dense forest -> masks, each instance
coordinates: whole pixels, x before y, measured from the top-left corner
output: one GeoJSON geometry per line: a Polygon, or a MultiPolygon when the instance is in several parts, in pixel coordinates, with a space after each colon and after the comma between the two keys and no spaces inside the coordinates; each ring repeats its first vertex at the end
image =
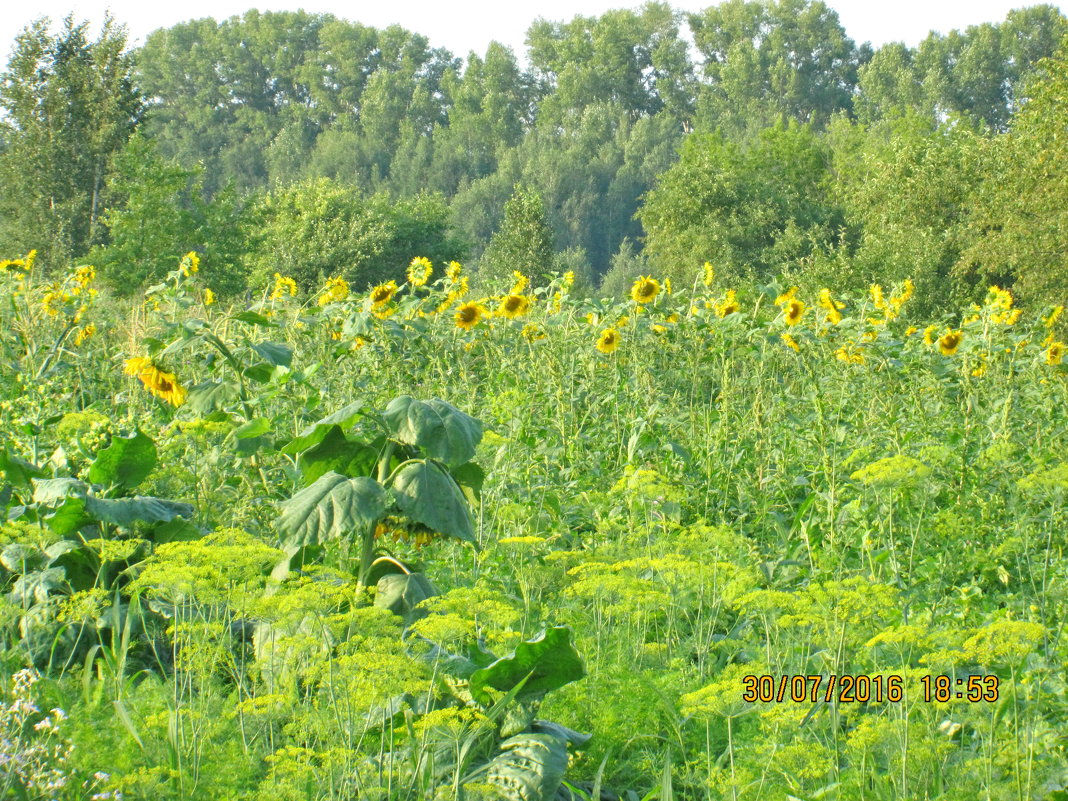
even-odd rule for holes
{"type": "Polygon", "coordinates": [[[1068,49],[1068,20],[1049,4],[1011,11],[1003,22],[930,35],[917,46],[856,44],[824,2],[732,0],[688,15],[661,3],[566,21],[534,20],[527,33],[525,55],[496,43],[462,58],[399,26],[380,30],[323,14],[250,12],[222,21],[202,18],[153,32],[139,49],[129,49],[121,22],[110,19],[96,35],[71,16],[54,34],[47,19],[31,22],[15,41],[0,87],[0,251],[9,255],[35,250],[45,271],[91,261],[114,289],[126,291],[160,280],[180,254],[196,249],[215,292],[260,291],[275,271],[292,276],[307,291],[338,274],[361,286],[400,277],[413,256],[466,262],[484,288],[501,283],[517,268],[534,276],[572,269],[581,287],[619,295],[642,273],[654,272],[689,286],[705,260],[736,282],[765,282],[779,276],[808,287],[832,285],[844,291],[912,277],[928,313],[982,298],[991,282],[1010,288],[1023,304],[1068,297],[1063,243],[1068,205],[1068,49]]]}

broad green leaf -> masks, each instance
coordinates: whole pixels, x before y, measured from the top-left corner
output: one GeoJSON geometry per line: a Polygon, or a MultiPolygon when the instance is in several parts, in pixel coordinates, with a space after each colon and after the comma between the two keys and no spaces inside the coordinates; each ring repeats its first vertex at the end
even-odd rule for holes
{"type": "Polygon", "coordinates": [[[44,470],[12,452],[13,446],[9,444],[0,449],[0,469],[7,481],[16,486],[23,487],[30,487],[32,478],[37,478],[45,474],[44,470]]]}
{"type": "Polygon", "coordinates": [[[500,743],[501,752],[483,768],[485,775],[475,780],[495,786],[500,798],[509,801],[552,801],[563,779],[567,767],[568,757],[566,741],[551,734],[526,733],[509,738],[500,743]]]}
{"type": "Polygon", "coordinates": [[[333,538],[360,534],[382,516],[386,508],[387,494],[379,483],[367,477],[350,478],[331,471],[326,473],[310,486],[303,489],[281,505],[281,514],[275,525],[282,535],[284,548],[290,548],[322,543],[333,538]]]}
{"type": "Polygon", "coordinates": [[[71,495],[62,500],[58,505],[51,507],[49,512],[43,515],[41,519],[54,533],[62,537],[66,536],[75,531],[87,522],[86,512],[87,496],[71,495]]]}
{"type": "Polygon", "coordinates": [[[290,367],[293,355],[292,349],[288,344],[273,342],[262,342],[252,346],[252,348],[263,360],[273,366],[281,366],[290,367]]]}
{"type": "Polygon", "coordinates": [[[132,489],[142,482],[157,465],[157,449],[152,439],[138,429],[129,435],[112,437],[108,447],[98,452],[88,471],[88,477],[91,482],[107,486],[116,486],[126,489],[132,489]]]}
{"type": "Polygon", "coordinates": [[[238,439],[249,439],[261,436],[267,433],[271,430],[271,422],[265,417],[257,417],[241,425],[234,430],[234,436],[238,439]]]}
{"type": "Polygon", "coordinates": [[[48,568],[21,576],[15,583],[9,597],[15,603],[21,606],[28,606],[33,603],[45,603],[48,599],[49,594],[62,586],[65,580],[65,570],[61,567],[48,568]]]}
{"type": "Polygon", "coordinates": [[[434,399],[426,401],[415,400],[409,396],[401,396],[391,401],[382,416],[393,436],[402,443],[422,448],[426,455],[452,466],[462,465],[474,456],[476,448],[482,437],[482,424],[445,401],[434,399]]]}
{"type": "Polygon", "coordinates": [[[245,368],[241,373],[246,377],[258,383],[268,383],[275,373],[276,366],[266,362],[258,362],[245,368]]]}
{"type": "Polygon", "coordinates": [[[449,471],[453,477],[460,486],[468,500],[473,506],[480,499],[486,473],[477,463],[469,462],[449,471]]]}
{"type": "Polygon", "coordinates": [[[226,380],[209,380],[189,389],[186,399],[186,405],[195,413],[204,415],[223,407],[238,397],[239,389],[234,382],[226,380]]]}
{"type": "Polygon", "coordinates": [[[348,440],[339,425],[330,425],[320,442],[303,451],[298,459],[298,465],[306,484],[312,483],[325,473],[331,471],[350,476],[369,474],[377,458],[377,452],[365,444],[348,440]]]}
{"type": "Polygon", "coordinates": [[[56,478],[52,479],[34,479],[32,483],[34,488],[33,501],[38,504],[49,506],[56,505],[71,496],[78,497],[86,497],[88,486],[83,482],[73,478],[56,478]]]}
{"type": "Polygon", "coordinates": [[[85,513],[96,520],[127,528],[134,522],[161,523],[169,522],[179,517],[191,517],[194,510],[192,505],[148,496],[135,496],[131,498],[113,499],[96,498],[91,496],[85,499],[85,513]]]}
{"type": "Polygon", "coordinates": [[[357,417],[361,416],[364,405],[362,401],[357,400],[347,405],[341,409],[319,420],[307,427],[296,437],[288,442],[281,450],[282,454],[294,455],[322,441],[335,424],[343,429],[349,427],[357,417]]]}
{"type": "Polygon", "coordinates": [[[382,577],[377,583],[374,606],[388,610],[405,618],[406,622],[410,622],[416,618],[427,614],[426,610],[416,610],[416,606],[423,601],[440,593],[422,572],[408,574],[390,574],[382,577]]]}
{"type": "Polygon", "coordinates": [[[585,669],[581,658],[572,644],[570,629],[564,625],[546,629],[537,636],[518,645],[513,653],[474,673],[470,679],[470,689],[473,696],[482,703],[490,703],[490,698],[487,687],[506,692],[526,676],[531,674],[517,697],[522,698],[556,689],[585,676],[585,669]]]}
{"type": "Polygon", "coordinates": [[[0,564],[9,571],[15,573],[28,573],[46,564],[48,557],[46,553],[37,547],[23,543],[9,543],[0,553],[0,564]]]}
{"type": "Polygon", "coordinates": [[[263,315],[252,311],[244,311],[234,315],[231,319],[238,320],[253,325],[265,327],[274,327],[274,323],[270,319],[263,315]]]}
{"type": "Polygon", "coordinates": [[[398,508],[413,521],[420,523],[441,534],[458,538],[472,543],[475,539],[474,528],[467,501],[459,487],[442,465],[430,460],[418,460],[403,467],[395,476],[392,485],[398,508]]]}

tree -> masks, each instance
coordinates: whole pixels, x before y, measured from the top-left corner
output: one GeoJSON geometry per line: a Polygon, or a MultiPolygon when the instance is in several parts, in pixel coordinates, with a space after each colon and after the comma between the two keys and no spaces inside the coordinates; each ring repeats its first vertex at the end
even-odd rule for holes
{"type": "Polygon", "coordinates": [[[829,153],[811,128],[794,122],[766,129],[752,142],[744,145],[730,140],[723,134],[694,134],[685,141],[679,162],[662,174],[638,215],[647,232],[646,251],[651,267],[682,285],[690,284],[703,261],[711,261],[724,278],[766,280],[833,242],[845,220],[827,192],[829,153]]]}
{"type": "Polygon", "coordinates": [[[792,119],[822,128],[836,111],[850,110],[857,79],[857,68],[871,56],[866,47],[857,48],[841,26],[836,12],[818,0],[776,0],[772,2],[750,2],[746,0],[729,0],[688,17],[697,48],[704,58],[703,81],[699,91],[697,119],[702,130],[712,131],[718,127],[735,136],[792,119]]]}
{"type": "Polygon", "coordinates": [[[1055,57],[1041,62],[1026,91],[1028,98],[1012,121],[1009,133],[986,147],[985,178],[969,198],[971,231],[976,238],[961,254],[953,272],[958,281],[978,295],[989,283],[1010,281],[1021,298],[1034,304],[1049,303],[1063,304],[1068,295],[1068,261],[1065,256],[1065,232],[1068,228],[1068,139],[1065,135],[1065,122],[1068,105],[1068,37],[1055,57]]]}
{"type": "Polygon", "coordinates": [[[478,282],[485,292],[502,292],[511,284],[513,271],[520,271],[528,277],[534,285],[544,282],[544,274],[552,270],[554,262],[554,237],[547,221],[541,196],[535,191],[518,184],[504,207],[504,219],[500,228],[493,236],[478,263],[478,282]]]}
{"type": "Polygon", "coordinates": [[[0,157],[0,182],[5,187],[0,199],[0,245],[6,252],[22,252],[37,247],[41,264],[52,267],[85,255],[91,243],[99,239],[107,169],[111,157],[123,147],[140,120],[143,105],[131,78],[131,56],[125,51],[126,31],[108,16],[95,43],[87,39],[87,23],[76,24],[67,16],[59,33],[50,36],[48,19],[38,19],[18,35],[14,52],[0,82],[0,104],[6,112],[0,123],[3,148],[0,157]]]}

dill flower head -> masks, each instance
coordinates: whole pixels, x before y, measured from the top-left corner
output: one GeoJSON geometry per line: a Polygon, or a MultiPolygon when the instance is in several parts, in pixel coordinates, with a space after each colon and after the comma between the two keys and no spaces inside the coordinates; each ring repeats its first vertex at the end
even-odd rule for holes
{"type": "Polygon", "coordinates": [[[631,297],[634,302],[640,304],[648,303],[654,300],[660,291],[660,285],[657,280],[647,276],[643,276],[638,278],[633,284],[631,292],[631,297]]]}
{"type": "Polygon", "coordinates": [[[785,322],[790,326],[795,326],[800,322],[806,309],[805,304],[800,300],[793,298],[786,303],[783,310],[785,322]]]}
{"type": "Polygon", "coordinates": [[[409,284],[414,287],[419,287],[423,286],[428,282],[433,270],[432,264],[430,260],[424,257],[416,257],[411,262],[408,268],[407,275],[409,284]]]}
{"type": "Polygon", "coordinates": [[[530,307],[530,300],[527,296],[519,294],[510,294],[503,299],[499,305],[496,313],[500,316],[510,319],[514,319],[527,313],[530,307]]]}
{"type": "Polygon", "coordinates": [[[609,354],[613,352],[618,348],[620,340],[619,332],[614,328],[607,328],[602,331],[596,345],[597,350],[605,354],[609,354]]]}
{"type": "Polygon", "coordinates": [[[938,347],[943,356],[951,356],[955,354],[961,343],[962,339],[962,332],[959,330],[949,330],[938,339],[938,347]]]}
{"type": "Polygon", "coordinates": [[[1046,363],[1051,366],[1061,364],[1063,360],[1065,351],[1065,343],[1060,341],[1051,342],[1045,353],[1046,363]]]}
{"type": "Polygon", "coordinates": [[[342,301],[348,297],[349,293],[349,283],[340,277],[333,277],[328,280],[324,291],[318,300],[318,306],[324,306],[332,302],[342,301]]]}
{"type": "Polygon", "coordinates": [[[455,323],[457,327],[468,331],[475,327],[487,313],[487,310],[477,302],[469,302],[460,306],[457,310],[455,316],[455,323]]]}
{"type": "Polygon", "coordinates": [[[391,280],[389,282],[379,285],[372,289],[369,297],[372,303],[372,308],[377,310],[387,304],[393,297],[398,288],[395,281],[391,280]]]}
{"type": "Polygon", "coordinates": [[[529,284],[529,279],[519,271],[513,271],[514,283],[509,293],[511,295],[518,295],[522,294],[529,284]]]}
{"type": "Polygon", "coordinates": [[[713,266],[710,261],[706,261],[703,266],[702,271],[702,281],[705,287],[711,287],[715,277],[715,271],[713,266]]]}
{"type": "Polygon", "coordinates": [[[736,299],[736,291],[732,289],[727,291],[723,301],[717,304],[715,309],[718,317],[723,318],[739,311],[740,307],[736,299]]]}

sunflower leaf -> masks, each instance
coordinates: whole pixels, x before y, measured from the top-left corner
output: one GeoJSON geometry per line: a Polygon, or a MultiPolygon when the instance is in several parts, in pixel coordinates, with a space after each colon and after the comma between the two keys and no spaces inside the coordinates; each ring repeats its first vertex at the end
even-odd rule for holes
{"type": "Polygon", "coordinates": [[[154,441],[137,428],[131,435],[113,437],[108,447],[99,451],[89,468],[88,477],[91,482],[107,486],[115,486],[131,490],[143,481],[155,467],[157,462],[157,450],[154,441]]]}
{"type": "Polygon", "coordinates": [[[451,536],[469,542],[475,542],[474,528],[467,501],[458,485],[443,466],[433,460],[416,460],[403,467],[394,477],[391,488],[395,494],[397,507],[410,519],[446,536],[451,536]]]}
{"type": "Polygon", "coordinates": [[[422,401],[407,396],[401,396],[392,400],[382,415],[391,433],[400,443],[421,447],[428,457],[442,461],[451,467],[462,465],[474,456],[476,448],[482,437],[483,431],[481,422],[439,398],[422,401]]]}
{"type": "Polygon", "coordinates": [[[387,500],[386,491],[379,483],[367,477],[350,478],[330,471],[280,505],[281,515],[275,523],[283,537],[283,549],[321,544],[328,540],[356,533],[374,523],[385,511],[387,500]]]}

